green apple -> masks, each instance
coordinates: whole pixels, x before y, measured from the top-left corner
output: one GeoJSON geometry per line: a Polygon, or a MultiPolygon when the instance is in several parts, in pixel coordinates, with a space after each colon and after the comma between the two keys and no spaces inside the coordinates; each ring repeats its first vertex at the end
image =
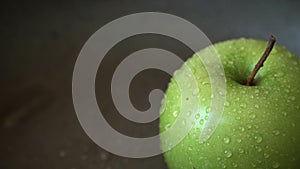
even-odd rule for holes
{"type": "Polygon", "coordinates": [[[160,132],[162,133],[172,128],[180,113],[188,113],[181,110],[182,93],[187,90],[196,90],[197,96],[192,95],[189,97],[197,97],[198,104],[191,105],[196,107],[195,117],[190,121],[183,121],[183,124],[192,124],[192,127],[183,139],[175,146],[169,149],[169,141],[178,139],[176,132],[171,135],[161,135],[161,147],[165,151],[164,156],[169,169],[201,169],[238,168],[242,169],[255,168],[270,169],[274,168],[293,169],[300,168],[300,107],[300,60],[293,54],[284,48],[276,45],[271,52],[262,69],[260,69],[255,78],[252,86],[245,85],[254,67],[265,50],[267,43],[264,41],[240,38],[219,43],[214,45],[223,65],[226,78],[226,100],[224,106],[224,110],[220,121],[207,140],[201,141],[199,137],[204,129],[205,124],[209,122],[208,117],[216,115],[210,111],[211,109],[210,104],[212,99],[212,95],[210,79],[205,66],[197,56],[207,56],[209,51],[207,48],[199,52],[185,62],[184,66],[174,73],[165,95],[162,105],[160,120],[160,132]],[[188,67],[192,74],[196,79],[197,85],[196,89],[189,89],[192,87],[188,85],[178,87],[179,81],[191,82],[191,77],[186,75],[186,69],[183,67],[188,67]]]}

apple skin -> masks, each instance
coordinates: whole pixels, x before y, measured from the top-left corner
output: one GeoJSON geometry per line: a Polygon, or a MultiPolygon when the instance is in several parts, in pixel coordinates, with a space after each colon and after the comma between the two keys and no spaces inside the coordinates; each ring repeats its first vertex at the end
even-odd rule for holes
{"type": "MultiPolygon", "coordinates": [[[[194,117],[193,127],[182,141],[170,150],[165,152],[164,156],[169,169],[208,169],[231,168],[249,169],[256,168],[274,168],[293,169],[300,168],[300,107],[300,59],[283,47],[275,45],[271,53],[265,63],[256,76],[253,87],[244,85],[247,79],[267,46],[267,42],[258,40],[240,38],[219,43],[214,45],[223,65],[226,78],[226,100],[223,114],[221,120],[216,129],[205,143],[199,143],[199,137],[203,128],[203,124],[207,123],[207,116],[212,115],[209,111],[209,107],[211,100],[211,88],[209,78],[204,65],[195,55],[186,61],[185,65],[189,67],[193,72],[193,76],[197,78],[199,104],[198,115],[194,117]]],[[[172,126],[178,115],[173,113],[180,110],[181,94],[181,90],[191,90],[188,85],[180,89],[176,83],[176,76],[182,76],[181,80],[190,81],[190,77],[185,75],[185,69],[181,68],[175,72],[166,92],[162,105],[160,120],[160,132],[163,132],[172,126]]],[[[168,138],[161,136],[161,146],[163,150],[168,150],[168,140],[176,138],[176,134],[168,137],[168,138]]],[[[204,56],[207,54],[207,48],[197,53],[204,56]]]]}

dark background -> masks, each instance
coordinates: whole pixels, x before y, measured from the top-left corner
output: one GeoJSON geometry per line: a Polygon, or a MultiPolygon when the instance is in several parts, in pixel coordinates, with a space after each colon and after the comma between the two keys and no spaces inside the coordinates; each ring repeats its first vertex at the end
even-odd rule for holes
{"type": "MultiPolygon", "coordinates": [[[[213,43],[233,38],[244,37],[267,39],[270,33],[274,34],[278,40],[278,44],[285,46],[300,57],[300,21],[300,1],[295,0],[251,1],[201,1],[197,0],[191,1],[142,0],[122,1],[117,0],[79,1],[56,1],[1,1],[0,9],[0,35],[1,39],[0,62],[0,102],[0,168],[7,169],[51,169],[55,168],[68,169],[92,169],[99,168],[103,169],[126,168],[134,169],[147,168],[165,169],[166,166],[161,155],[156,157],[141,159],[131,159],[115,156],[103,150],[94,144],[83,131],[76,117],[72,102],[71,84],[73,68],[77,57],[82,47],[86,41],[94,32],[107,23],[122,16],[138,12],[154,11],[170,13],[188,20],[200,28],[210,39],[213,43]]],[[[183,45],[171,39],[150,35],[130,38],[122,42],[109,54],[117,59],[108,59],[106,66],[99,69],[111,71],[120,60],[131,52],[147,47],[159,47],[173,51],[185,59],[191,55],[190,51],[184,49],[183,45]]],[[[98,104],[103,108],[105,116],[115,128],[124,133],[133,136],[146,136],[158,134],[157,120],[149,124],[136,126],[137,124],[123,120],[113,108],[113,104],[100,92],[107,90],[107,83],[111,77],[105,73],[97,76],[96,83],[96,92],[98,97],[103,97],[104,101],[98,104]]],[[[138,75],[132,85],[130,93],[133,104],[140,109],[146,109],[148,105],[147,100],[147,94],[153,87],[165,89],[170,77],[158,71],[146,71],[138,75]]]]}

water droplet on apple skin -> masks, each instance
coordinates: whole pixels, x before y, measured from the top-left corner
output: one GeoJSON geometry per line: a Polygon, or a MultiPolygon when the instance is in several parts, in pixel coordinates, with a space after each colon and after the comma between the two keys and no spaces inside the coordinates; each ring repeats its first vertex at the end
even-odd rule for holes
{"type": "Polygon", "coordinates": [[[265,157],[266,159],[270,157],[270,155],[269,154],[265,152],[263,155],[264,155],[264,159],[265,157]]]}
{"type": "Polygon", "coordinates": [[[242,118],[240,116],[236,116],[236,120],[240,120],[242,118]]]}
{"type": "Polygon", "coordinates": [[[258,135],[257,134],[254,138],[257,143],[261,143],[263,140],[264,139],[260,136],[258,135]]]}
{"type": "Polygon", "coordinates": [[[182,120],[182,121],[183,126],[184,125],[186,124],[185,119],[182,120]]]}
{"type": "Polygon", "coordinates": [[[165,130],[167,130],[171,127],[171,123],[170,125],[169,123],[165,125],[165,130]]]}
{"type": "Polygon", "coordinates": [[[272,133],[276,136],[280,135],[280,131],[278,130],[273,130],[272,133]]]}
{"type": "Polygon", "coordinates": [[[195,96],[198,95],[199,91],[199,89],[195,89],[192,94],[195,96]]]}
{"type": "Polygon", "coordinates": [[[238,150],[240,154],[243,154],[244,152],[245,151],[241,148],[238,149],[238,150]]]}
{"type": "Polygon", "coordinates": [[[243,127],[239,127],[239,130],[243,132],[245,131],[245,128],[243,127]]]}
{"type": "Polygon", "coordinates": [[[285,118],[287,115],[288,114],[284,111],[283,110],[282,114],[285,118]]]}
{"type": "Polygon", "coordinates": [[[255,114],[251,114],[249,117],[251,118],[249,119],[255,119],[256,117],[256,115],[255,114]]]}
{"type": "Polygon", "coordinates": [[[240,105],[241,108],[245,108],[246,106],[246,104],[242,103],[240,105]]]}
{"type": "Polygon", "coordinates": [[[249,123],[247,126],[247,129],[251,129],[252,127],[251,123],[250,125],[249,123]]]}
{"type": "Polygon", "coordinates": [[[292,101],[296,100],[295,99],[295,96],[291,96],[288,98],[292,101]]]}
{"type": "Polygon", "coordinates": [[[256,166],[256,164],[255,163],[251,163],[251,165],[254,169],[256,166]]]}
{"type": "Polygon", "coordinates": [[[232,152],[229,150],[225,150],[224,153],[225,157],[230,158],[232,156],[232,152]]]}
{"type": "Polygon", "coordinates": [[[239,165],[233,162],[232,165],[234,168],[237,168],[238,166],[239,165]]]}
{"type": "Polygon", "coordinates": [[[206,113],[210,113],[211,109],[212,108],[208,107],[206,109],[206,113]]]}
{"type": "Polygon", "coordinates": [[[225,137],[224,136],[223,141],[225,144],[229,144],[230,142],[230,138],[229,137],[225,137]]]}
{"type": "Polygon", "coordinates": [[[261,152],[262,150],[262,148],[258,145],[255,146],[255,147],[258,152],[261,152]]]}
{"type": "Polygon", "coordinates": [[[273,168],[275,169],[280,167],[280,164],[277,162],[273,162],[272,165],[273,168]]]}
{"type": "Polygon", "coordinates": [[[175,118],[178,116],[179,112],[176,110],[172,113],[175,118]]]}
{"type": "Polygon", "coordinates": [[[204,123],[204,119],[202,119],[199,121],[200,125],[203,125],[204,123]]]}

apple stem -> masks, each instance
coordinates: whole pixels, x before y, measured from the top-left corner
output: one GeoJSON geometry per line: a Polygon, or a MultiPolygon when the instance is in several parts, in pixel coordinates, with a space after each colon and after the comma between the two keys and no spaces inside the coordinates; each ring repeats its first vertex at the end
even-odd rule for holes
{"type": "Polygon", "coordinates": [[[262,66],[263,68],[263,65],[267,58],[271,52],[276,41],[276,38],[272,35],[270,35],[270,37],[268,45],[264,53],[261,58],[256,65],[252,72],[252,73],[249,78],[246,84],[247,86],[251,86],[253,85],[253,81],[257,73],[262,66]]]}

